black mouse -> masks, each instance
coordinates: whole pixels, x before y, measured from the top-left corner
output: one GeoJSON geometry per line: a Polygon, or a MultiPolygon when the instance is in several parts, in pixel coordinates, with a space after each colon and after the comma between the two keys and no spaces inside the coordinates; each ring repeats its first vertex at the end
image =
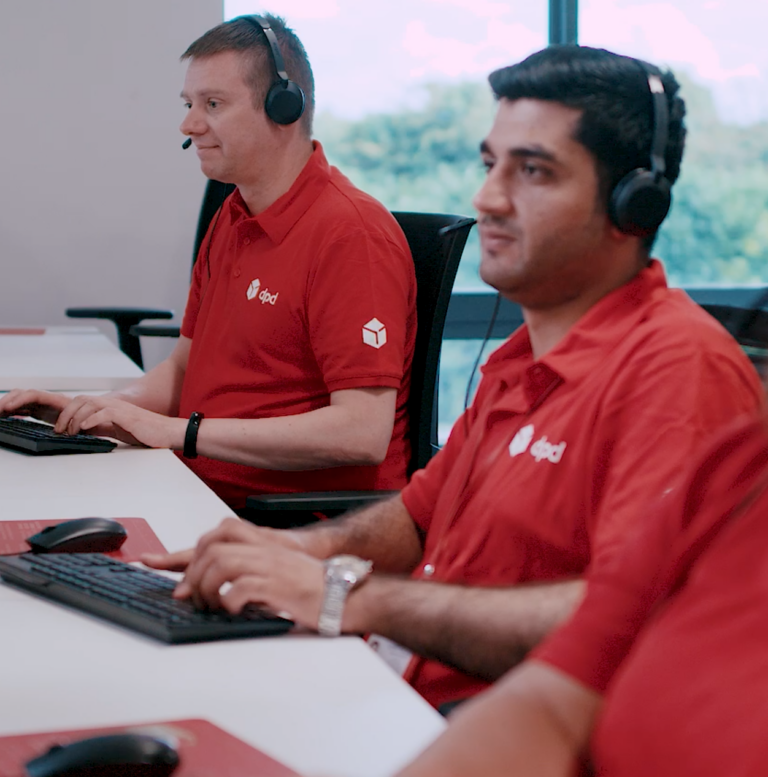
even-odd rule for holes
{"type": "Polygon", "coordinates": [[[26,763],[26,772],[29,777],[117,777],[165,777],[173,772],[181,761],[175,749],[162,740],[145,734],[133,733],[121,733],[94,737],[77,741],[63,746],[55,745],[46,753],[26,763]]]}
{"type": "Polygon", "coordinates": [[[118,550],[127,538],[127,532],[121,524],[113,520],[95,517],[90,517],[65,521],[53,526],[46,527],[40,532],[26,539],[34,553],[74,553],[107,552],[118,550]]]}

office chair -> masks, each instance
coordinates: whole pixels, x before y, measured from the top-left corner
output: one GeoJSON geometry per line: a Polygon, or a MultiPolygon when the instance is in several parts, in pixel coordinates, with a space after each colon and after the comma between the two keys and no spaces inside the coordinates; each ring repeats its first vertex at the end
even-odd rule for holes
{"type": "MultiPolygon", "coordinates": [[[[417,285],[417,314],[418,328],[412,365],[410,395],[408,400],[411,458],[408,475],[425,466],[437,448],[437,379],[444,324],[458,265],[474,220],[460,216],[443,214],[392,212],[407,238],[414,262],[417,285]]],[[[255,495],[248,498],[242,517],[259,525],[282,528],[301,525],[317,520],[313,513],[320,512],[327,516],[334,516],[347,510],[364,506],[396,493],[392,491],[353,491],[255,495]]]]}

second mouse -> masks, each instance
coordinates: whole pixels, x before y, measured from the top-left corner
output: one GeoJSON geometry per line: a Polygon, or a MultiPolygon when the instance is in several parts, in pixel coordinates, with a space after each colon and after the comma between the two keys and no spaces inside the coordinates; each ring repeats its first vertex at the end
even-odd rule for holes
{"type": "Polygon", "coordinates": [[[47,527],[38,533],[26,539],[34,553],[102,553],[118,550],[127,538],[127,532],[121,524],[114,520],[96,517],[88,517],[61,522],[56,525],[47,527]]]}

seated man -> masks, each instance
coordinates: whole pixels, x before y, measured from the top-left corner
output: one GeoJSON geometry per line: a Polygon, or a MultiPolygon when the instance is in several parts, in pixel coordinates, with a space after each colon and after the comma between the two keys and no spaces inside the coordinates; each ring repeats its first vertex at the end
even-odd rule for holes
{"type": "Polygon", "coordinates": [[[405,237],[391,214],[327,163],[320,144],[311,140],[314,99],[312,72],[302,44],[280,18],[242,17],[215,27],[193,43],[181,57],[189,61],[182,97],[188,110],[180,129],[195,146],[205,176],[238,186],[214,217],[196,263],[179,342],[169,358],[126,389],[103,397],[66,398],[34,391],[15,391],[0,400],[0,414],[30,414],[55,422],[57,432],[89,431],[148,446],[184,451],[184,460],[235,510],[242,508],[249,493],[399,488],[405,484],[409,456],[406,407],[416,326],[414,267],[405,237]],[[374,342],[364,334],[372,323],[385,328],[374,342]],[[283,66],[294,81],[284,80],[283,66]]]}
{"type": "Polygon", "coordinates": [[[647,505],[648,524],[638,527],[612,561],[590,579],[586,598],[574,618],[495,688],[455,714],[447,733],[399,775],[403,777],[528,777],[570,777],[585,755],[592,760],[596,773],[605,777],[724,777],[757,777],[766,773],[768,715],[768,624],[768,580],[765,549],[768,544],[768,434],[764,417],[740,421],[716,442],[675,495],[647,505]]]}
{"type": "Polygon", "coordinates": [[[473,695],[516,663],[575,608],[583,593],[582,576],[588,567],[599,568],[643,516],[637,507],[670,488],[710,432],[736,415],[760,407],[762,394],[757,374],[730,335],[682,292],[667,288],[661,263],[648,257],[653,234],[666,213],[666,186],[677,178],[683,146],[683,106],[675,79],[633,59],[590,48],[551,47],[489,77],[499,102],[495,121],[481,148],[488,178],[475,198],[482,240],[481,277],[523,308],[525,324],[489,358],[473,405],[457,422],[445,447],[395,498],[344,519],[306,531],[272,532],[230,520],[201,540],[196,550],[146,561],[157,567],[187,569],[177,595],[237,611],[247,600],[264,603],[325,634],[366,633],[429,701],[436,704],[473,695]],[[627,175],[642,185],[634,195],[627,191],[627,175]],[[377,573],[366,578],[371,560],[377,573]]]}

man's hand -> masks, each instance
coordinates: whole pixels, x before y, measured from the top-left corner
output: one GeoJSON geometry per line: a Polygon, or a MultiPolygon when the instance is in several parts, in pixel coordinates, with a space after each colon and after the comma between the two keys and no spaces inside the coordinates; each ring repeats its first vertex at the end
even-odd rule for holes
{"type": "Polygon", "coordinates": [[[36,390],[15,389],[0,397],[0,416],[11,415],[30,416],[49,423],[55,423],[63,409],[71,402],[70,398],[62,395],[36,390]]]}
{"type": "Polygon", "coordinates": [[[195,548],[164,555],[145,554],[141,560],[152,568],[187,573],[174,594],[180,598],[191,598],[198,607],[224,607],[231,612],[238,612],[249,602],[260,604],[276,612],[287,612],[301,625],[316,629],[324,590],[324,570],[322,562],[311,555],[310,533],[259,527],[230,516],[216,528],[202,536],[195,548]],[[224,583],[232,584],[226,594],[219,594],[224,583]]]}
{"type": "Polygon", "coordinates": [[[279,544],[250,545],[235,543],[213,543],[201,554],[195,554],[174,594],[175,598],[190,598],[197,607],[224,608],[231,613],[239,613],[248,602],[264,606],[277,613],[286,613],[299,624],[317,630],[324,589],[324,566],[322,561],[279,544]],[[231,585],[225,593],[220,592],[225,583],[231,585]]]}
{"type": "Polygon", "coordinates": [[[108,396],[79,396],[72,400],[61,410],[55,424],[55,432],[73,434],[83,431],[115,438],[131,444],[157,448],[182,449],[187,423],[185,419],[172,418],[146,410],[123,400],[108,396]]]}

